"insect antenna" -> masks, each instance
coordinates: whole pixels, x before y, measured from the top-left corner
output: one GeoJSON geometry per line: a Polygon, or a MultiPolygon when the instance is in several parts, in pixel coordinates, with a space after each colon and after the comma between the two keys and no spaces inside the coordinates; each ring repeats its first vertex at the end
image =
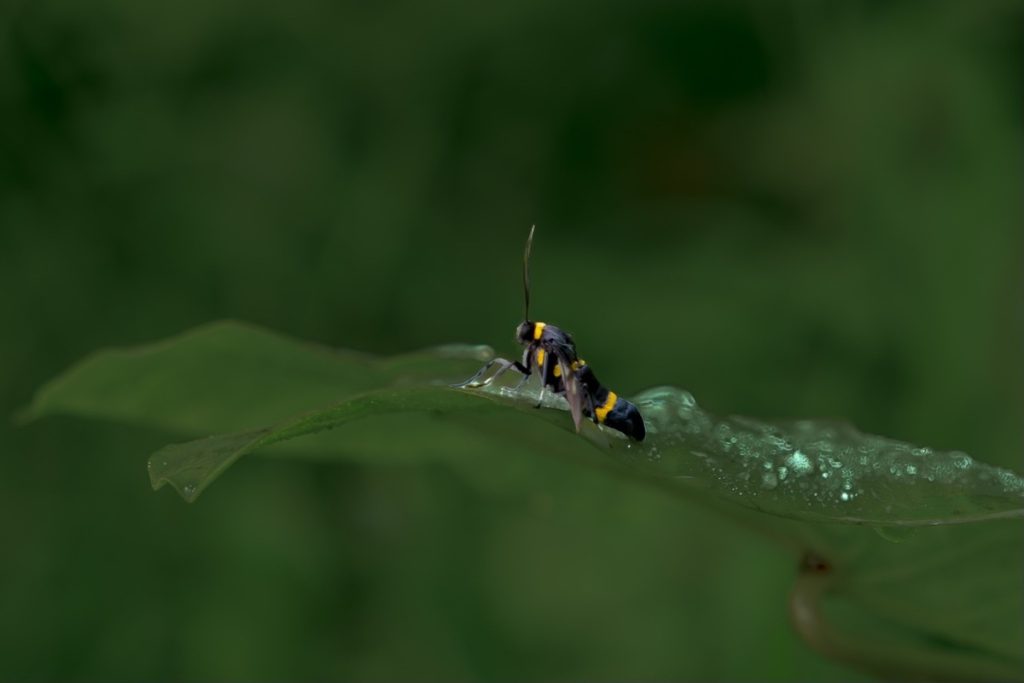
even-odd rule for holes
{"type": "Polygon", "coordinates": [[[529,321],[530,292],[529,271],[529,264],[535,227],[535,225],[531,227],[524,251],[523,272],[524,304],[524,321],[529,321]]]}

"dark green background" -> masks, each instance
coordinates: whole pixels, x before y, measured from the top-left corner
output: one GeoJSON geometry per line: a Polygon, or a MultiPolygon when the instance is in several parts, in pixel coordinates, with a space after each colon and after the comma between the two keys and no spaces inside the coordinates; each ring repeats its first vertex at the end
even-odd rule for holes
{"type": "MultiPolygon", "coordinates": [[[[519,257],[529,224],[538,224],[533,274],[536,317],[567,327],[604,380],[626,395],[659,383],[685,387],[713,411],[766,417],[845,416],[863,429],[1022,469],[1022,343],[1021,11],[1013,2],[510,2],[504,3],[146,2],[12,2],[0,9],[0,292],[3,414],[27,404],[33,389],[96,347],[146,342],[212,319],[236,317],[328,344],[388,354],[451,341],[490,343],[507,355],[520,314],[519,257]]],[[[784,605],[795,558],[702,509],[597,472],[516,450],[463,466],[334,464],[252,458],[233,469],[194,506],[148,488],[144,456],[177,435],[69,419],[49,419],[22,429],[0,425],[0,678],[7,680],[618,680],[860,680],[860,675],[809,652],[789,630],[784,605]]]]}

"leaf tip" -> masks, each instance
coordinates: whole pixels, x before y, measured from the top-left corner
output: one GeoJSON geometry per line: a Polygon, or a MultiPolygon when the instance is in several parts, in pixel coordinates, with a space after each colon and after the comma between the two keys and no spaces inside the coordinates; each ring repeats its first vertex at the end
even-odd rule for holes
{"type": "Polygon", "coordinates": [[[181,497],[186,503],[194,503],[201,493],[202,488],[193,483],[188,483],[181,485],[177,482],[162,476],[151,476],[151,485],[154,491],[158,491],[166,485],[169,484],[181,497]]]}
{"type": "Polygon", "coordinates": [[[188,503],[192,503],[197,499],[203,488],[192,481],[181,483],[165,474],[167,462],[163,460],[156,461],[159,452],[149,458],[147,462],[147,469],[152,489],[158,491],[168,484],[188,503]]]}

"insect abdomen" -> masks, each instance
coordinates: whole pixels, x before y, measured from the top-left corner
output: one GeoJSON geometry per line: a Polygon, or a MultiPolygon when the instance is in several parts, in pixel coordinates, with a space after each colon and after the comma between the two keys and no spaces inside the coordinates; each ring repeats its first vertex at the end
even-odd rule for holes
{"type": "Polygon", "coordinates": [[[606,425],[623,433],[637,441],[644,441],[646,431],[643,419],[637,407],[624,399],[616,397],[615,403],[602,422],[606,425]]]}
{"type": "Polygon", "coordinates": [[[580,369],[578,375],[582,385],[588,393],[594,409],[593,415],[597,422],[617,430],[638,441],[645,439],[646,431],[643,419],[637,407],[601,385],[589,366],[583,365],[580,369]]]}

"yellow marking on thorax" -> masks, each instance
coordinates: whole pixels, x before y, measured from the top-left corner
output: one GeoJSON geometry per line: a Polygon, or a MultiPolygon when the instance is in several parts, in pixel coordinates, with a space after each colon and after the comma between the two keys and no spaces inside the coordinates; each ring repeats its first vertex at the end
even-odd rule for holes
{"type": "Polygon", "coordinates": [[[540,340],[544,329],[547,323],[539,322],[535,324],[533,338],[535,340],[540,340]]]}
{"type": "MultiPolygon", "coordinates": [[[[544,349],[538,349],[536,353],[536,359],[538,368],[543,372],[544,366],[544,361],[546,357],[546,353],[544,349]]],[[[555,377],[560,377],[562,374],[561,365],[556,363],[553,369],[553,373],[555,377]]]]}
{"type": "Polygon", "coordinates": [[[603,405],[595,409],[595,413],[600,423],[604,423],[608,414],[613,408],[617,401],[617,396],[614,392],[609,391],[607,399],[603,405]]]}
{"type": "Polygon", "coordinates": [[[574,371],[578,370],[582,367],[586,365],[585,361],[581,359],[573,361],[570,368],[574,371]]]}

